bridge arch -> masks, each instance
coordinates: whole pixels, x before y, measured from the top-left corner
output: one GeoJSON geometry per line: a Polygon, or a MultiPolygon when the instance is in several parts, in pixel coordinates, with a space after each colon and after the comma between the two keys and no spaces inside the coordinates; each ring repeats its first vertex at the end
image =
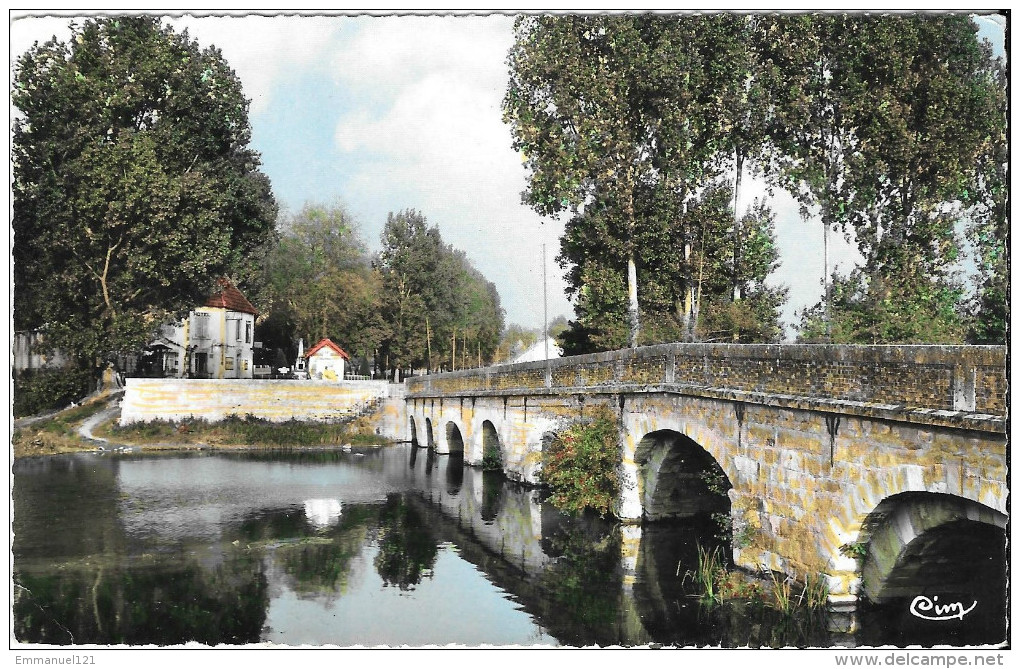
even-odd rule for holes
{"type": "Polygon", "coordinates": [[[861,562],[861,590],[870,602],[880,603],[899,597],[912,598],[920,594],[972,590],[981,584],[975,578],[987,581],[1005,574],[1006,515],[973,500],[948,494],[927,492],[904,492],[885,498],[867,517],[854,548],[863,555],[861,562]]]}
{"type": "Polygon", "coordinates": [[[417,448],[419,445],[417,435],[416,422],[414,416],[409,416],[410,441],[412,446],[417,448]]]}
{"type": "Polygon", "coordinates": [[[425,418],[426,434],[427,440],[426,445],[429,450],[435,450],[435,444],[434,433],[431,419],[427,417],[425,418]]]}
{"type": "Polygon", "coordinates": [[[464,445],[464,440],[460,429],[456,422],[452,421],[448,421],[446,425],[446,432],[447,452],[451,454],[457,453],[463,455],[465,450],[464,445]]]}
{"type": "Polygon", "coordinates": [[[502,470],[504,465],[505,459],[503,451],[503,446],[495,426],[490,420],[483,420],[481,431],[482,437],[482,457],[481,464],[484,469],[493,470],[502,470]]]}
{"type": "Polygon", "coordinates": [[[646,433],[640,440],[635,448],[634,461],[637,467],[637,484],[643,519],[652,521],[688,517],[701,513],[730,513],[730,501],[727,492],[734,486],[722,466],[712,454],[688,436],[669,428],[646,433]]]}

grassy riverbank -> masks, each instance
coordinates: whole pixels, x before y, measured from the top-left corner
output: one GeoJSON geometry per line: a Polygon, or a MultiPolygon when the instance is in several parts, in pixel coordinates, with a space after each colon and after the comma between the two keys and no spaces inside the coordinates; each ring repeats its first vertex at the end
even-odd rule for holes
{"type": "Polygon", "coordinates": [[[374,433],[369,425],[361,420],[345,424],[333,424],[293,421],[275,423],[253,417],[230,417],[223,421],[212,423],[199,420],[169,421],[155,421],[124,426],[117,425],[116,414],[92,429],[93,436],[109,440],[110,444],[106,445],[85,439],[78,431],[83,422],[110,406],[111,396],[100,396],[14,430],[12,441],[15,458],[87,451],[93,451],[100,447],[131,446],[146,450],[164,450],[200,447],[213,449],[326,447],[384,445],[392,442],[374,433]]]}
{"type": "Polygon", "coordinates": [[[355,445],[381,445],[392,443],[387,439],[375,434],[359,421],[342,424],[291,421],[276,423],[251,416],[243,417],[231,416],[222,421],[212,422],[192,419],[177,421],[160,420],[121,426],[112,421],[104,424],[93,430],[94,434],[117,444],[153,448],[161,447],[200,446],[214,448],[257,447],[313,447],[355,445]]]}
{"type": "Polygon", "coordinates": [[[45,418],[14,429],[12,443],[15,458],[94,450],[97,445],[93,442],[87,441],[78,434],[78,429],[84,421],[108,407],[111,400],[110,395],[101,395],[84,401],[80,406],[70,407],[45,418]]]}

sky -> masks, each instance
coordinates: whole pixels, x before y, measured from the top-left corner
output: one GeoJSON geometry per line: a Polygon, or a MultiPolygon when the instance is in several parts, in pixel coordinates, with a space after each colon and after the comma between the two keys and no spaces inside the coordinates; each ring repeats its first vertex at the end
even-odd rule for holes
{"type": "MultiPolygon", "coordinates": [[[[542,217],[520,202],[526,175],[520,156],[513,150],[510,129],[502,121],[501,104],[508,80],[505,57],[513,42],[513,16],[496,14],[464,16],[412,16],[260,15],[237,13],[230,16],[177,15],[167,19],[177,30],[185,30],[203,46],[216,45],[240,78],[250,103],[253,148],[259,151],[279,204],[288,212],[298,212],[305,203],[342,205],[353,215],[370,250],[378,250],[380,235],[388,213],[415,208],[440,230],[444,240],[462,251],[498,289],[508,322],[538,328],[543,324],[543,257],[549,320],[574,314],[564,292],[563,271],[555,261],[564,222],[542,217]]],[[[786,193],[776,191],[769,201],[776,214],[776,229],[781,265],[769,282],[790,287],[783,320],[789,325],[797,321],[795,313],[818,302],[822,292],[822,227],[818,217],[802,219],[797,203],[786,193]]],[[[71,15],[46,16],[12,13],[10,40],[12,61],[38,40],[67,37],[71,15]]],[[[830,262],[844,272],[860,259],[853,245],[838,235],[831,235],[830,262]]],[[[990,40],[999,56],[1004,50],[1004,18],[976,17],[980,35],[990,40]]],[[[740,209],[766,193],[763,183],[745,178],[740,209]]]]}

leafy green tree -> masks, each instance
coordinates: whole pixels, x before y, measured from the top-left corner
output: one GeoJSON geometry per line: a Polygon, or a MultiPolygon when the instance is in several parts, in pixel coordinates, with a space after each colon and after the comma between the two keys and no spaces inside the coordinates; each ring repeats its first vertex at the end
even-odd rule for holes
{"type": "Polygon", "coordinates": [[[576,299],[577,320],[572,334],[564,336],[567,350],[613,348],[622,344],[616,306],[622,298],[626,304],[625,342],[633,346],[640,342],[641,245],[646,226],[654,219],[666,220],[677,229],[684,338],[689,340],[696,330],[695,295],[695,245],[683,225],[685,208],[697,198],[698,189],[716,177],[723,164],[721,151],[752,152],[751,142],[739,140],[732,128],[746,120],[732,109],[746,80],[746,49],[742,41],[746,28],[743,18],[729,15],[663,17],[615,16],[529,17],[517,22],[517,41],[509,59],[511,77],[504,103],[504,117],[514,132],[514,147],[523,153],[529,181],[524,200],[545,216],[570,211],[559,262],[568,270],[569,294],[576,299]],[[662,207],[651,212],[640,200],[656,190],[662,207]]]}
{"type": "MultiPolygon", "coordinates": [[[[732,25],[720,33],[720,39],[729,42],[726,51],[734,66],[734,70],[724,83],[725,100],[721,110],[723,115],[720,157],[724,166],[732,168],[733,200],[733,266],[740,270],[743,245],[743,232],[740,203],[740,190],[745,170],[759,171],[757,167],[767,149],[769,110],[772,106],[772,92],[763,73],[756,44],[762,31],[769,25],[767,18],[749,14],[727,16],[732,25]]],[[[733,278],[732,297],[734,302],[738,302],[747,290],[735,273],[733,278]]]]}
{"type": "MultiPolygon", "coordinates": [[[[989,47],[978,42],[973,22],[963,15],[907,16],[816,15],[776,18],[760,43],[778,92],[773,132],[778,180],[795,191],[804,206],[819,208],[825,230],[836,227],[853,236],[864,257],[863,270],[848,277],[841,289],[841,301],[862,301],[851,310],[870,305],[892,319],[887,327],[850,327],[866,341],[918,340],[959,342],[962,330],[961,287],[954,268],[961,247],[956,231],[964,209],[973,206],[979,191],[981,157],[1004,126],[1004,86],[995,73],[989,47]],[[900,320],[914,318],[915,326],[900,320]]],[[[827,286],[826,312],[833,321],[838,317],[827,286]]],[[[834,341],[847,335],[846,325],[859,319],[852,315],[842,321],[843,334],[831,333],[834,341]]]]}
{"type": "Polygon", "coordinates": [[[770,16],[755,36],[762,79],[773,94],[774,105],[769,124],[769,174],[774,181],[791,192],[801,204],[801,213],[806,219],[815,208],[822,220],[825,293],[824,319],[830,314],[831,292],[828,280],[829,269],[828,254],[830,229],[846,226],[848,212],[863,205],[852,186],[857,183],[849,175],[870,168],[860,154],[855,121],[866,102],[859,71],[851,61],[868,59],[871,55],[867,38],[855,16],[834,14],[770,16]]]}
{"type": "Polygon", "coordinates": [[[543,215],[557,215],[568,208],[576,214],[592,203],[595,193],[601,193],[601,205],[611,207],[610,216],[617,220],[623,247],[621,257],[627,269],[628,307],[632,345],[636,343],[639,326],[636,269],[632,239],[636,223],[633,196],[639,182],[652,172],[651,152],[652,128],[640,100],[640,73],[645,71],[649,52],[635,17],[586,16],[542,17],[521,17],[515,25],[516,43],[509,56],[510,82],[504,102],[504,116],[514,134],[514,148],[523,154],[530,184],[524,200],[543,215]]]}
{"type": "Polygon", "coordinates": [[[272,228],[277,208],[267,179],[259,170],[259,155],[249,148],[250,128],[240,82],[216,48],[203,48],[150,16],[99,18],[72,26],[70,41],[38,43],[16,60],[11,101],[18,111],[13,133],[13,199],[15,324],[20,329],[47,327],[47,341],[93,366],[102,357],[141,346],[160,324],[176,319],[207,297],[218,277],[229,276],[242,285],[252,277],[256,258],[272,228]]]}
{"type": "Polygon", "coordinates": [[[461,252],[444,243],[437,227],[429,225],[421,212],[406,210],[397,214],[390,214],[382,234],[382,249],[375,263],[382,274],[383,296],[383,315],[388,328],[388,335],[381,349],[385,369],[392,370],[415,368],[437,369],[441,367],[458,368],[492,360],[498,346],[504,315],[495,286],[486,280],[461,252]]]}
{"type": "MultiPolygon", "coordinates": [[[[981,152],[978,162],[978,189],[974,205],[969,212],[971,220],[967,235],[975,251],[977,289],[969,307],[972,315],[968,341],[978,344],[1006,344],[1008,340],[1009,312],[1008,191],[1007,169],[1008,155],[1005,128],[1002,126],[988,137],[988,144],[981,152]]],[[[1006,82],[1005,67],[1001,61],[995,61],[995,74],[1000,90],[1005,90],[1006,82]]],[[[997,113],[1000,119],[1006,117],[1006,97],[1000,96],[997,113]]]]}
{"type": "Polygon", "coordinates": [[[330,337],[356,358],[371,359],[385,336],[386,328],[381,314],[382,294],[382,278],[372,267],[355,220],[341,205],[328,206],[306,205],[299,213],[283,219],[279,237],[266,262],[263,293],[264,319],[260,325],[260,334],[269,348],[281,348],[292,352],[298,338],[303,338],[309,346],[323,337],[330,337]]]}
{"type": "MultiPolygon", "coordinates": [[[[743,231],[739,239],[744,252],[738,255],[733,248],[737,242],[730,196],[733,190],[728,182],[721,181],[708,186],[697,200],[688,206],[682,220],[682,228],[692,245],[691,261],[694,271],[693,320],[696,325],[695,336],[700,340],[751,342],[774,341],[780,338],[779,311],[786,298],[787,289],[767,286],[765,281],[779,267],[778,252],[775,245],[774,216],[765,203],[755,202],[744,215],[736,219],[743,231]],[[734,299],[733,285],[741,285],[741,298],[734,299]]],[[[684,318],[686,297],[682,288],[683,260],[676,251],[680,226],[661,223],[656,227],[649,226],[647,237],[642,240],[642,265],[656,268],[656,272],[648,272],[644,283],[646,320],[650,325],[645,342],[652,343],[685,339],[688,325],[684,318]]]]}

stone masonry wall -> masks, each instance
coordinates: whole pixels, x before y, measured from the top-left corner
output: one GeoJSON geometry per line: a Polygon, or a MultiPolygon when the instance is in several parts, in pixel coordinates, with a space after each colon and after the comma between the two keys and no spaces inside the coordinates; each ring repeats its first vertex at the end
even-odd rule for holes
{"type": "Polygon", "coordinates": [[[1004,347],[922,346],[799,346],[673,344],[415,378],[408,380],[407,408],[423,443],[425,419],[431,420],[439,452],[446,448],[444,426],[452,421],[464,437],[466,462],[481,460],[482,422],[491,421],[503,445],[509,475],[533,483],[540,463],[543,435],[597,403],[613,408],[621,417],[621,470],[624,486],[616,514],[631,521],[644,517],[644,487],[651,483],[640,445],[646,436],[666,430],[688,437],[717,461],[733,485],[730,495],[738,564],[753,569],[764,567],[796,576],[826,574],[832,601],[853,601],[860,590],[860,564],[842,549],[864,539],[862,528],[881,503],[904,492],[922,492],[973,501],[992,514],[1004,514],[1008,497],[1006,419],[1007,379],[1004,347]]]}
{"type": "Polygon", "coordinates": [[[984,346],[867,346],[811,345],[666,344],[596,354],[410,378],[407,383],[410,396],[518,390],[541,391],[631,385],[669,385],[718,392],[763,394],[936,411],[956,411],[1003,416],[1006,408],[1006,347],[984,346]]]}
{"type": "MultiPolygon", "coordinates": [[[[384,381],[348,381],[342,382],[282,380],[240,380],[156,379],[128,378],[122,407],[120,424],[154,420],[179,420],[191,417],[211,421],[221,420],[230,415],[244,416],[250,414],[260,418],[281,422],[293,419],[300,420],[339,421],[380,402],[390,395],[390,385],[384,381]]],[[[402,416],[394,418],[393,423],[402,422],[402,416]]]]}

